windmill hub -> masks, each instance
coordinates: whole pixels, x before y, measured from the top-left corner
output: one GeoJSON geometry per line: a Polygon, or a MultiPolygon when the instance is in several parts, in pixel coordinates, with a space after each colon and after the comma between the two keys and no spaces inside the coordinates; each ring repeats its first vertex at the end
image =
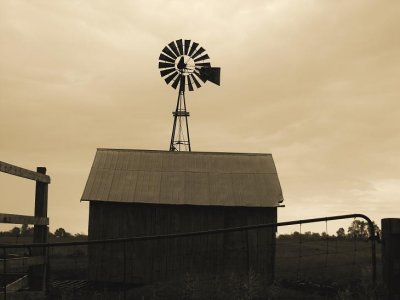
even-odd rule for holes
{"type": "Polygon", "coordinates": [[[186,55],[182,55],[175,60],[175,67],[176,69],[179,73],[180,74],[184,76],[187,76],[191,74],[195,71],[195,64],[194,60],[190,57],[186,55]]]}
{"type": "Polygon", "coordinates": [[[203,47],[199,47],[199,44],[190,40],[185,40],[179,39],[170,43],[164,47],[159,57],[159,64],[160,74],[168,85],[170,84],[175,89],[179,87],[178,98],[176,108],[173,114],[174,120],[170,145],[170,151],[180,151],[182,150],[191,151],[188,122],[189,113],[186,108],[185,90],[187,86],[189,91],[193,91],[195,87],[200,88],[206,81],[210,81],[215,84],[220,85],[220,68],[211,67],[210,58],[203,47]]]}

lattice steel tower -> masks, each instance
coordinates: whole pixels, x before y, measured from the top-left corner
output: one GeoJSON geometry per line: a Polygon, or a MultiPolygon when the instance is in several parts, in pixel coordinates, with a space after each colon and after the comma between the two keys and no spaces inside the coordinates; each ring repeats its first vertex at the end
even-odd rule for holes
{"type": "Polygon", "coordinates": [[[172,115],[174,119],[169,149],[171,151],[191,151],[191,147],[188,122],[189,112],[187,111],[185,94],[186,86],[190,92],[194,90],[194,85],[198,90],[206,81],[210,81],[220,86],[220,68],[211,67],[210,58],[203,47],[199,47],[199,44],[190,40],[185,40],[179,39],[170,43],[164,47],[159,57],[159,66],[161,75],[167,83],[175,89],[179,87],[176,108],[172,115]]]}

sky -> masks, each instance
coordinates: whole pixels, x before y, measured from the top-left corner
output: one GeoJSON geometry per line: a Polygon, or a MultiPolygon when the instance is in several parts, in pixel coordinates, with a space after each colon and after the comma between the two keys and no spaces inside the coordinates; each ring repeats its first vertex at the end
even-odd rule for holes
{"type": "MultiPolygon", "coordinates": [[[[50,231],[62,227],[72,233],[87,233],[89,204],[80,200],[97,148],[158,149],[168,151],[177,92],[165,83],[158,71],[158,56],[165,45],[178,38],[190,39],[199,43],[207,50],[213,66],[221,67],[221,87],[208,83],[199,89],[185,95],[190,115],[189,125],[193,151],[251,152],[272,153],[281,182],[286,208],[278,208],[278,220],[282,221],[362,212],[379,224],[382,218],[400,217],[400,83],[400,1],[336,1],[306,0],[222,1],[107,1],[41,0],[35,1],[1,0],[0,8],[0,160],[33,170],[38,166],[45,166],[52,180],[49,189],[49,205],[50,231]]],[[[34,182],[0,173],[0,212],[32,215],[34,206],[34,182]]]]}

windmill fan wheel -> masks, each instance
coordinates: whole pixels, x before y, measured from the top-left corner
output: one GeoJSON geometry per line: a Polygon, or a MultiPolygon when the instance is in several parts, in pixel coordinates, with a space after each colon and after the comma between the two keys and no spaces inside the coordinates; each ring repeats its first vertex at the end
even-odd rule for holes
{"type": "Polygon", "coordinates": [[[206,81],[210,81],[220,86],[220,68],[215,68],[211,67],[210,58],[206,52],[206,50],[197,43],[190,40],[177,39],[179,40],[173,41],[164,47],[159,57],[159,67],[161,76],[169,86],[170,85],[175,89],[179,86],[180,91],[184,91],[187,85],[189,91],[200,88],[206,81]]]}

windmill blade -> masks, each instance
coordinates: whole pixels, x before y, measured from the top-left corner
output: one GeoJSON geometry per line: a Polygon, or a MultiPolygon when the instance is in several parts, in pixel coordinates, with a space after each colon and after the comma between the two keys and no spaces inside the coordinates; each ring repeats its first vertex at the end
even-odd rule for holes
{"type": "Polygon", "coordinates": [[[168,62],[173,63],[175,62],[175,60],[167,56],[162,53],[161,53],[159,57],[159,61],[160,60],[168,62]]]}
{"type": "Polygon", "coordinates": [[[200,69],[204,67],[211,67],[211,64],[209,63],[196,63],[195,65],[196,69],[200,69]]]}
{"type": "Polygon", "coordinates": [[[178,47],[179,53],[181,55],[183,55],[184,54],[183,49],[183,43],[181,39],[177,40],[176,39],[176,43],[178,47]]]}
{"type": "Polygon", "coordinates": [[[159,62],[159,68],[168,68],[175,67],[175,64],[171,63],[159,62]]]}
{"type": "Polygon", "coordinates": [[[183,75],[178,75],[178,76],[174,81],[171,86],[175,89],[176,89],[179,83],[182,76],[183,75]]]}
{"type": "Polygon", "coordinates": [[[201,78],[203,78],[217,85],[220,85],[220,68],[214,68],[216,67],[211,68],[203,68],[200,70],[200,74],[201,78]]]}
{"type": "Polygon", "coordinates": [[[187,76],[188,81],[188,85],[189,91],[194,91],[194,90],[191,80],[190,76],[187,76]]]}
{"type": "Polygon", "coordinates": [[[174,41],[168,44],[168,45],[174,53],[175,53],[176,57],[180,56],[179,52],[176,46],[174,41]]]}
{"type": "Polygon", "coordinates": [[[195,72],[191,74],[193,74],[200,80],[204,83],[206,82],[206,78],[205,78],[196,70],[197,71],[193,71],[195,72]]]}
{"type": "Polygon", "coordinates": [[[200,89],[201,85],[197,80],[193,74],[190,74],[189,76],[193,81],[198,89],[199,87],[200,89]]]}
{"type": "Polygon", "coordinates": [[[165,78],[166,83],[168,84],[175,78],[178,73],[179,72],[175,72],[165,78]]]}
{"type": "Polygon", "coordinates": [[[202,47],[200,47],[200,48],[197,52],[192,55],[193,60],[195,58],[204,52],[205,52],[205,49],[202,47]]]}
{"type": "Polygon", "coordinates": [[[201,73],[197,74],[201,80],[205,83],[208,79],[206,75],[205,74],[200,72],[201,73]]]}
{"type": "Polygon", "coordinates": [[[199,44],[195,42],[193,42],[191,47],[188,53],[188,56],[191,56],[194,52],[198,46],[199,44]]]}
{"type": "Polygon", "coordinates": [[[190,44],[191,41],[189,40],[184,40],[184,54],[187,55],[189,50],[190,44]]]}
{"type": "Polygon", "coordinates": [[[211,59],[210,58],[208,55],[208,54],[204,54],[206,55],[203,55],[193,60],[195,61],[195,62],[207,59],[211,59]]]}
{"type": "Polygon", "coordinates": [[[180,84],[180,91],[183,91],[184,93],[185,89],[186,76],[181,75],[180,84]]]}
{"type": "Polygon", "coordinates": [[[161,76],[163,77],[171,73],[176,71],[176,69],[174,68],[168,68],[170,69],[165,69],[160,71],[161,76]]]}
{"type": "Polygon", "coordinates": [[[175,59],[178,57],[166,46],[162,51],[162,52],[171,57],[175,59]]]}

